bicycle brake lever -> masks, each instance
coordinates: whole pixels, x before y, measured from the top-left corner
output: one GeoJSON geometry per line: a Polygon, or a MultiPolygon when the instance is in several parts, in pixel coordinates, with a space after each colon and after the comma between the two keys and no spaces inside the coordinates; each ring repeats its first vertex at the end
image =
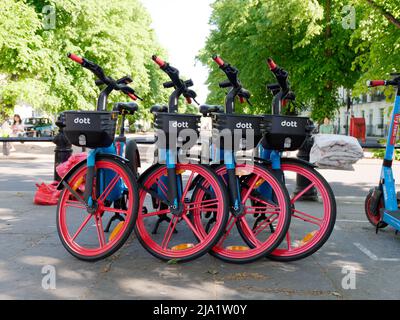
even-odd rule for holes
{"type": "Polygon", "coordinates": [[[200,106],[200,103],[194,98],[192,98],[193,101],[199,106],[200,106]]]}
{"type": "Polygon", "coordinates": [[[134,95],[139,99],[137,100],[144,101],[144,99],[140,97],[136,94],[134,95]]]}

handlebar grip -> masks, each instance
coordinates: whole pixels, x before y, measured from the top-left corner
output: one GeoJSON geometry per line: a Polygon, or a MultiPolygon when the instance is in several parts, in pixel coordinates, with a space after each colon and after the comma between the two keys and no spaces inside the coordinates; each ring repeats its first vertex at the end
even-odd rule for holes
{"type": "Polygon", "coordinates": [[[269,67],[272,72],[274,70],[277,69],[277,65],[273,60],[272,58],[268,58],[267,61],[269,67]]]}
{"type": "Polygon", "coordinates": [[[387,83],[387,81],[383,80],[374,80],[370,81],[367,81],[367,86],[370,87],[385,86],[387,83]]]}
{"type": "Polygon", "coordinates": [[[155,113],[161,113],[168,112],[168,107],[164,106],[159,106],[158,105],[151,107],[150,112],[150,113],[154,114],[155,113]]]}
{"type": "Polygon", "coordinates": [[[165,66],[166,64],[163,60],[155,55],[152,56],[153,61],[161,67],[161,68],[165,66]]]}
{"type": "Polygon", "coordinates": [[[83,58],[80,57],[74,54],[70,53],[68,53],[67,57],[68,55],[68,59],[69,58],[75,62],[81,65],[84,63],[84,62],[83,58]]]}
{"type": "Polygon", "coordinates": [[[213,60],[221,67],[225,65],[225,63],[222,58],[221,59],[218,55],[214,55],[216,56],[213,56],[213,60]]]}
{"type": "Polygon", "coordinates": [[[233,86],[232,85],[230,81],[228,80],[226,81],[222,81],[224,82],[219,83],[219,87],[222,89],[228,88],[233,86]]]}
{"type": "Polygon", "coordinates": [[[166,89],[172,88],[174,87],[174,83],[171,81],[169,82],[167,82],[163,83],[163,87],[166,89]]]}
{"type": "Polygon", "coordinates": [[[138,99],[138,97],[131,93],[126,94],[134,101],[137,101],[138,99]]]}

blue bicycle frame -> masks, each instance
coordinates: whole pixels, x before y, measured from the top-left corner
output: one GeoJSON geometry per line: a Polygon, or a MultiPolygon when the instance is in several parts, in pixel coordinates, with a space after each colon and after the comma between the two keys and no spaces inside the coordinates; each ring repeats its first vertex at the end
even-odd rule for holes
{"type": "MultiPolygon", "coordinates": [[[[110,147],[106,148],[97,148],[89,151],[87,159],[87,167],[88,173],[94,172],[95,168],[96,159],[96,155],[107,154],[123,156],[125,148],[125,142],[117,142],[120,143],[120,151],[118,155],[116,145],[115,141],[110,147]]],[[[115,178],[116,174],[111,171],[106,169],[102,169],[97,172],[98,185],[97,196],[101,195],[114,178],[115,178]]],[[[120,180],[113,189],[110,193],[106,200],[110,202],[113,202],[121,198],[123,194],[127,189],[120,180]]],[[[91,208],[93,205],[93,199],[91,194],[87,196],[87,203],[91,208]]],[[[88,190],[92,190],[91,188],[88,190]]]]}

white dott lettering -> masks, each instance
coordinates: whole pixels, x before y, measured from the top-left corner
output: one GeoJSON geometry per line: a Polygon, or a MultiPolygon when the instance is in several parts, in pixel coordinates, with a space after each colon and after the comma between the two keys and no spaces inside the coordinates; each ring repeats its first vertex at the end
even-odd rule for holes
{"type": "Polygon", "coordinates": [[[76,118],[74,121],[75,124],[86,124],[90,125],[91,123],[91,119],[89,118],[76,118]]]}
{"type": "Polygon", "coordinates": [[[237,129],[253,129],[253,127],[252,123],[245,123],[239,122],[241,123],[237,123],[236,126],[237,129]]]}
{"type": "Polygon", "coordinates": [[[283,121],[281,124],[282,127],[289,127],[296,128],[298,127],[298,123],[295,121],[283,121]]]}

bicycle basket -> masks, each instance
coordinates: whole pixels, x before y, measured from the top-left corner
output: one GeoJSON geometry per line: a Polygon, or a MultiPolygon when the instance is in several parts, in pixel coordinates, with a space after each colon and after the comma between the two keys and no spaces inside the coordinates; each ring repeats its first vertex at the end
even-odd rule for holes
{"type": "MultiPolygon", "coordinates": [[[[212,114],[213,132],[213,139],[219,139],[223,138],[227,135],[232,137],[234,136],[246,140],[247,149],[252,149],[256,147],[262,138],[263,134],[262,135],[261,127],[263,120],[263,116],[243,115],[216,113],[212,114]]],[[[235,142],[237,145],[238,141],[235,142]]]]}
{"type": "Polygon", "coordinates": [[[309,118],[292,116],[265,115],[264,117],[264,121],[262,125],[262,129],[264,136],[262,143],[263,147],[267,149],[281,151],[295,151],[301,148],[306,140],[306,139],[311,133],[314,128],[313,122],[309,118]]]}
{"type": "Polygon", "coordinates": [[[76,111],[65,112],[65,126],[64,133],[71,144],[81,147],[96,148],[109,147],[114,141],[118,116],[118,112],[98,112],[76,111]]]}
{"type": "MultiPolygon", "coordinates": [[[[155,122],[154,126],[157,131],[162,131],[166,140],[166,146],[169,146],[170,141],[180,142],[184,144],[188,142],[190,138],[189,134],[194,137],[194,135],[198,139],[200,131],[200,124],[201,116],[187,114],[167,113],[156,113],[155,118],[155,122]]],[[[160,132],[157,132],[156,134],[158,141],[162,140],[160,136],[160,132]]]]}

